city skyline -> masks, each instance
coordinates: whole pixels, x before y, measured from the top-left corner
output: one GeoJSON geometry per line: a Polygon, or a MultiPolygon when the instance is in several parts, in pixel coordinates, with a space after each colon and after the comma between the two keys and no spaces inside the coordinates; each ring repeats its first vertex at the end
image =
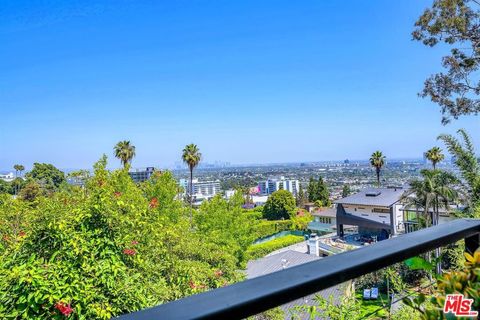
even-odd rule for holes
{"type": "Polygon", "coordinates": [[[445,147],[435,139],[441,133],[453,133],[460,128],[467,128],[478,146],[480,129],[477,117],[460,118],[447,126],[440,125],[441,114],[437,105],[416,96],[428,75],[441,71],[441,58],[448,49],[441,45],[433,50],[411,40],[412,25],[430,1],[322,3],[308,1],[299,6],[286,1],[245,2],[233,4],[200,1],[187,4],[172,3],[94,2],[47,2],[35,4],[18,1],[5,6],[0,23],[0,38],[4,44],[0,57],[2,91],[0,95],[2,126],[0,133],[0,169],[7,170],[18,162],[30,167],[34,162],[51,163],[61,168],[89,168],[105,153],[109,158],[111,168],[119,165],[112,152],[114,144],[121,140],[128,139],[138,148],[133,167],[161,166],[167,167],[179,161],[182,147],[192,141],[200,147],[206,163],[218,160],[235,164],[313,162],[346,159],[367,159],[374,150],[381,150],[389,158],[416,158],[433,145],[445,147]]]}

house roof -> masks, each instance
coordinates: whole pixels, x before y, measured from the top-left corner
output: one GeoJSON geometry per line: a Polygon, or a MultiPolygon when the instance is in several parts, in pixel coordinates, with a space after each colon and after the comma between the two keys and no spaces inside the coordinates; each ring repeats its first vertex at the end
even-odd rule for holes
{"type": "Polygon", "coordinates": [[[389,207],[398,202],[406,190],[407,189],[400,187],[392,188],[382,188],[366,189],[352,195],[335,201],[335,203],[340,204],[362,205],[373,206],[378,206],[389,207]]]}
{"type": "Polygon", "coordinates": [[[323,209],[316,210],[311,213],[313,216],[328,217],[336,217],[336,208],[321,208],[323,209]]]}
{"type": "MultiPolygon", "coordinates": [[[[247,278],[249,279],[264,275],[298,265],[314,261],[322,258],[316,256],[291,250],[288,250],[283,252],[248,262],[247,267],[247,278]]],[[[281,306],[281,307],[285,312],[285,319],[290,319],[289,310],[298,305],[315,305],[314,295],[310,295],[303,298],[295,300],[281,306]]],[[[336,286],[323,290],[317,293],[325,298],[333,297],[334,301],[339,301],[344,294],[344,285],[336,285],[336,286]]],[[[301,319],[310,319],[307,313],[297,315],[301,319]]]]}

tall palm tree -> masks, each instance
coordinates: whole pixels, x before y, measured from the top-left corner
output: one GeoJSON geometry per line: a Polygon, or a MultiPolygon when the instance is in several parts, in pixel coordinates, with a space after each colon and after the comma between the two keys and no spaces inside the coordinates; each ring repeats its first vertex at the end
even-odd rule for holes
{"type": "Polygon", "coordinates": [[[439,147],[433,147],[425,153],[425,157],[431,162],[434,170],[436,169],[436,164],[444,160],[445,157],[442,151],[439,147]]]}
{"type": "Polygon", "coordinates": [[[464,184],[465,193],[467,194],[467,208],[466,212],[468,217],[474,217],[475,213],[474,208],[480,205],[480,165],[474,149],[473,144],[468,133],[463,129],[461,129],[456,132],[462,137],[463,143],[453,136],[444,134],[439,136],[438,139],[443,141],[447,147],[448,151],[455,157],[455,164],[459,170],[464,184]]]}
{"type": "Polygon", "coordinates": [[[124,168],[130,163],[135,156],[135,146],[133,146],[130,142],[130,141],[125,140],[119,142],[115,145],[114,150],[115,157],[119,159],[121,162],[124,168]]]}
{"type": "Polygon", "coordinates": [[[376,172],[377,182],[378,187],[380,187],[380,173],[382,168],[385,164],[385,157],[382,153],[381,151],[376,151],[371,155],[370,160],[370,164],[374,167],[375,167],[376,172]]]}
{"type": "MultiPolygon", "coordinates": [[[[439,221],[439,214],[440,208],[445,208],[448,212],[450,203],[457,200],[459,197],[459,192],[454,188],[459,182],[455,176],[448,172],[436,170],[429,170],[425,169],[421,171],[422,179],[416,179],[410,182],[410,189],[405,192],[402,196],[402,200],[406,208],[413,205],[416,209],[418,215],[419,208],[423,209],[423,214],[427,228],[429,224],[438,225],[439,221]]],[[[440,250],[438,247],[435,251],[435,256],[437,260],[440,255],[440,250]]],[[[437,264],[437,273],[441,273],[441,267],[439,261],[437,264]]]]}
{"type": "Polygon", "coordinates": [[[182,152],[182,159],[184,163],[188,166],[190,173],[190,183],[188,192],[190,196],[188,196],[190,204],[190,223],[192,223],[192,213],[193,181],[193,172],[194,168],[198,166],[202,156],[199,149],[197,145],[193,144],[186,145],[182,152]]]}
{"type": "MultiPolygon", "coordinates": [[[[15,177],[18,178],[18,174],[20,171],[20,175],[21,173],[25,168],[23,165],[19,164],[15,164],[13,167],[15,171],[15,177]]],[[[15,195],[16,195],[18,191],[18,184],[16,184],[15,187],[15,193],[14,191],[15,195]]]]}
{"type": "Polygon", "coordinates": [[[17,178],[18,176],[19,171],[20,173],[25,169],[23,165],[17,164],[16,163],[13,167],[15,171],[16,175],[17,178]]]}

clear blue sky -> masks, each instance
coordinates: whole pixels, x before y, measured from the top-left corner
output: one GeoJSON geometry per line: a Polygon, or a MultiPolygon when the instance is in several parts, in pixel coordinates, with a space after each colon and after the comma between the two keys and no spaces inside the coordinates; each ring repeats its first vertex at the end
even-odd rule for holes
{"type": "Polygon", "coordinates": [[[0,169],[9,169],[15,162],[31,166],[33,162],[50,162],[61,168],[87,168],[105,152],[118,167],[112,155],[112,147],[118,140],[129,139],[138,147],[134,167],[150,165],[166,166],[178,161],[182,147],[191,142],[198,144],[206,161],[222,160],[237,163],[293,162],[345,159],[365,159],[376,149],[382,150],[388,158],[420,157],[427,148],[437,144],[436,135],[463,127],[469,130],[476,142],[480,142],[479,118],[469,117],[442,127],[439,108],[427,100],[416,97],[426,76],[440,70],[440,59],[446,48],[427,48],[410,39],[414,21],[432,1],[345,1],[215,0],[195,1],[113,0],[109,1],[3,0],[0,10],[0,169]]]}

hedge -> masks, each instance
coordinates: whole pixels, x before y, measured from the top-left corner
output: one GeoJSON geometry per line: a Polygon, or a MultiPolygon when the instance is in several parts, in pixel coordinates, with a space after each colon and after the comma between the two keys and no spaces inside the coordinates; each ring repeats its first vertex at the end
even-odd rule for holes
{"type": "Polygon", "coordinates": [[[263,257],[268,254],[274,251],[285,247],[290,245],[304,241],[306,239],[302,236],[288,235],[283,237],[279,238],[266,242],[258,244],[251,245],[247,250],[247,256],[249,260],[257,259],[263,257]]]}
{"type": "Polygon", "coordinates": [[[279,232],[282,231],[288,230],[292,230],[293,229],[293,225],[291,220],[275,220],[271,221],[265,220],[263,220],[258,222],[259,223],[254,226],[254,231],[256,239],[266,237],[279,232]]]}

